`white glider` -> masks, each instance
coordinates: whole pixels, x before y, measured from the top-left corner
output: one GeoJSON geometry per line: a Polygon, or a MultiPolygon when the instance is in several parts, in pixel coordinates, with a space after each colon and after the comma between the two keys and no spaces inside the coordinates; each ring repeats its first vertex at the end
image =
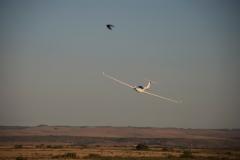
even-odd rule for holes
{"type": "Polygon", "coordinates": [[[119,80],[107,74],[106,74],[103,72],[102,74],[106,77],[115,81],[118,82],[118,83],[126,86],[133,89],[139,93],[143,93],[157,97],[171,102],[177,103],[181,103],[183,101],[179,101],[175,100],[165,97],[146,91],[147,90],[149,89],[151,85],[151,81],[150,80],[146,86],[133,86],[129,84],[119,80]]]}

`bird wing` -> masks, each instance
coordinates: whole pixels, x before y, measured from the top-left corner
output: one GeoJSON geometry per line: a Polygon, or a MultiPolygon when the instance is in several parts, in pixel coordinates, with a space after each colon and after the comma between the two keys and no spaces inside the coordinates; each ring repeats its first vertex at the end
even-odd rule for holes
{"type": "Polygon", "coordinates": [[[112,30],[113,26],[114,28],[115,26],[111,24],[107,24],[106,27],[110,30],[112,30]]]}
{"type": "Polygon", "coordinates": [[[162,99],[170,101],[176,103],[180,103],[183,101],[179,101],[168,98],[162,96],[152,93],[145,91],[143,92],[141,93],[143,93],[151,95],[162,99]]]}
{"type": "Polygon", "coordinates": [[[135,87],[127,83],[121,81],[111,76],[106,74],[103,72],[102,74],[106,77],[115,81],[119,83],[120,84],[124,85],[131,88],[133,88],[135,87]]]}

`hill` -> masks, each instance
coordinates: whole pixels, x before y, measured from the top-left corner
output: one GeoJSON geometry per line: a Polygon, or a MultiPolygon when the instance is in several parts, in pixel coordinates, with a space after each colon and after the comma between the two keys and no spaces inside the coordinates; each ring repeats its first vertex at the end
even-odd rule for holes
{"type": "Polygon", "coordinates": [[[119,145],[130,145],[138,143],[147,143],[151,145],[174,146],[188,146],[193,145],[196,147],[218,147],[216,148],[223,147],[227,148],[231,147],[238,148],[240,147],[240,130],[212,129],[189,129],[167,128],[136,127],[91,127],[83,126],[85,127],[61,126],[53,126],[41,125],[36,127],[2,126],[0,128],[0,143],[26,142],[29,143],[41,143],[45,142],[64,143],[75,145],[119,145]]]}

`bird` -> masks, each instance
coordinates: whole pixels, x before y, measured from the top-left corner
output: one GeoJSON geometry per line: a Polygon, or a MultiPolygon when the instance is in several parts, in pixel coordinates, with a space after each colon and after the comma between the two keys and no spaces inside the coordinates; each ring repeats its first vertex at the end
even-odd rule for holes
{"type": "Polygon", "coordinates": [[[106,27],[110,30],[112,30],[113,26],[114,28],[115,26],[111,24],[107,24],[106,27]]]}

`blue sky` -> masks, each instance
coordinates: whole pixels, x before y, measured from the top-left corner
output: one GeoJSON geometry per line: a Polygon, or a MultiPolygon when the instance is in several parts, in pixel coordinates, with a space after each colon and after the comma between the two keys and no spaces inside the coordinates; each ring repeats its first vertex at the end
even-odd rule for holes
{"type": "Polygon", "coordinates": [[[1,94],[3,98],[1,108],[0,125],[36,125],[40,124],[61,125],[97,125],[130,126],[176,127],[187,128],[239,128],[238,116],[240,112],[239,87],[240,49],[239,44],[240,40],[239,3],[233,0],[228,1],[164,0],[137,1],[117,0],[85,0],[20,1],[1,1],[0,16],[2,24],[0,28],[0,40],[3,47],[0,48],[2,80],[1,85],[1,94]],[[138,94],[131,90],[115,83],[101,75],[103,71],[133,85],[145,83],[147,78],[159,82],[153,85],[154,92],[164,96],[181,99],[185,102],[181,104],[173,104],[150,96],[138,94]],[[116,25],[113,31],[109,31],[104,26],[109,23],[116,25]]]}

